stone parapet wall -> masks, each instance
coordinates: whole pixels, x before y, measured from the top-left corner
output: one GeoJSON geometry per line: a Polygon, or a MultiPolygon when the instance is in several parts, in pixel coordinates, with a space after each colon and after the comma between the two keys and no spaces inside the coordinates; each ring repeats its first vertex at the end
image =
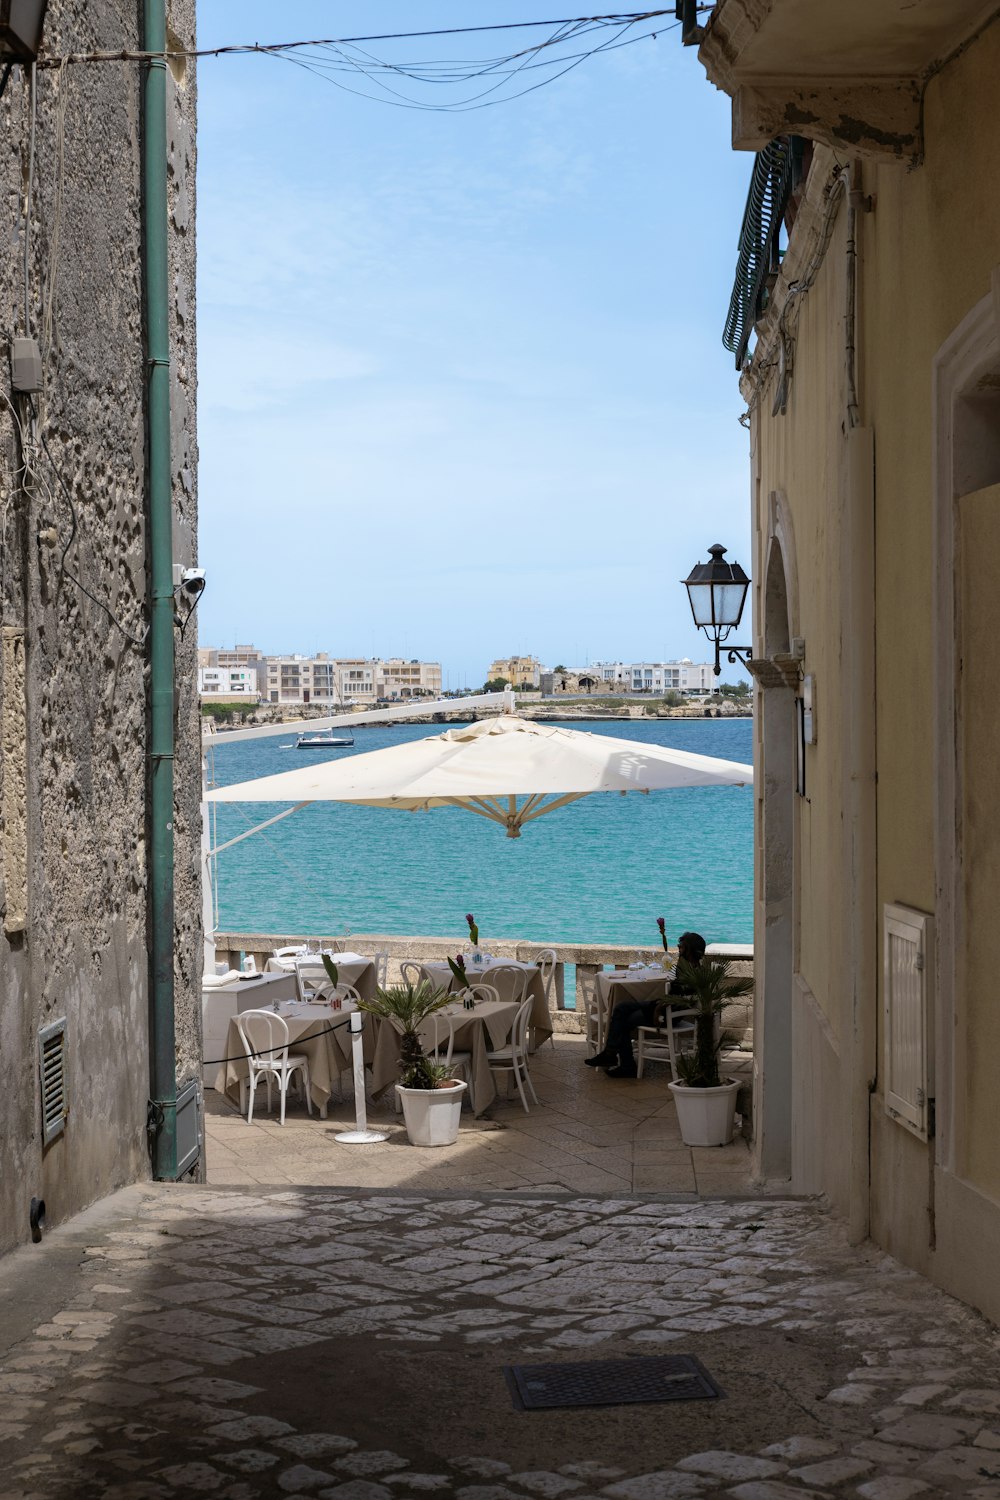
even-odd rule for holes
{"type": "MultiPolygon", "coordinates": [[[[261,970],[275,949],[302,943],[345,947],[365,954],[386,953],[389,959],[389,982],[398,981],[400,961],[443,959],[468,947],[467,935],[447,938],[416,935],[281,933],[217,933],[217,962],[236,969],[250,956],[261,970]]],[[[663,958],[663,948],[605,944],[539,943],[520,938],[483,938],[481,945],[494,956],[531,961],[548,947],[555,951],[557,962],[552,1010],[555,1031],[580,1032],[583,1028],[582,1016],[566,1003],[565,966],[596,972],[607,966],[622,967],[639,960],[654,961],[663,958]]],[[[732,1035],[735,1045],[749,1050],[752,1046],[754,992],[726,1007],[722,1017],[723,1029],[732,1035]]],[[[715,944],[709,949],[711,956],[732,961],[734,977],[753,976],[753,946],[715,944]]],[[[671,961],[677,956],[671,949],[671,961]]]]}

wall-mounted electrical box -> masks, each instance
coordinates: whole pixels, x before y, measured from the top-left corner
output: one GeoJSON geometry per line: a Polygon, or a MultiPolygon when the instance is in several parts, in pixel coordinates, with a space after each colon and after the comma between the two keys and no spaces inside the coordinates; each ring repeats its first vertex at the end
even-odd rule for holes
{"type": "Polygon", "coordinates": [[[32,63],[40,50],[47,0],[0,0],[0,62],[32,63]]]}
{"type": "Polygon", "coordinates": [[[38,343],[34,338],[19,337],[12,340],[11,357],[12,385],[15,392],[22,394],[32,394],[41,392],[43,385],[42,359],[38,343]]]}

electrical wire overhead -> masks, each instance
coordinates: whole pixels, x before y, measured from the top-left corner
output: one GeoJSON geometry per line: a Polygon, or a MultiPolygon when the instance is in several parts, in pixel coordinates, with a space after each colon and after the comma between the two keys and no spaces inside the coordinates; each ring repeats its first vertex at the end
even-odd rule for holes
{"type": "MultiPolygon", "coordinates": [[[[655,40],[660,32],[680,27],[674,7],[552,20],[509,23],[268,44],[234,44],[213,48],[166,52],[168,59],[192,59],[257,54],[290,63],[347,92],[395,107],[445,113],[467,112],[510,101],[552,83],[592,57],[646,40],[655,40]],[[434,38],[542,30],[547,34],[515,51],[477,58],[401,57],[378,56],[368,48],[371,43],[412,43],[434,38]],[[461,92],[476,85],[473,93],[461,92]]],[[[60,67],[72,62],[148,61],[150,54],[134,52],[94,52],[39,59],[38,66],[60,67]]],[[[710,3],[697,8],[710,11],[710,3]]]]}

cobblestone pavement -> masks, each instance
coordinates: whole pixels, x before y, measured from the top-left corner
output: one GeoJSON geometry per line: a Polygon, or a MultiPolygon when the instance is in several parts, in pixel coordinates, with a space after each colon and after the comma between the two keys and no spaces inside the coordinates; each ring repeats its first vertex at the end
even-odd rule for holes
{"type": "Polygon", "coordinates": [[[545,1198],[148,1186],[130,1188],[0,1263],[1,1500],[155,1500],[204,1495],[233,1500],[270,1496],[376,1500],[434,1495],[459,1500],[649,1500],[676,1497],[787,1500],[836,1496],[905,1500],[918,1496],[1000,1497],[1000,1342],[993,1327],[884,1255],[848,1247],[837,1225],[812,1205],[785,1201],[693,1202],[614,1197],[545,1198]],[[507,1364],[649,1355],[656,1352],[695,1353],[727,1393],[722,1400],[530,1413],[513,1410],[502,1372],[507,1364]]]}
{"type": "MultiPolygon", "coordinates": [[[[665,1064],[651,1064],[643,1081],[618,1081],[583,1066],[586,1049],[583,1037],[559,1036],[532,1055],[531,1073],[541,1103],[526,1114],[517,1097],[497,1100],[481,1121],[464,1110],[459,1143],[447,1151],[412,1151],[389,1099],[368,1105],[372,1123],[389,1132],[389,1141],[374,1147],[343,1147],[334,1142],[335,1131],[353,1126],[354,1096],[331,1100],[328,1121],[309,1115],[291,1092],[285,1127],[262,1112],[263,1089],[252,1127],[247,1125],[236,1109],[212,1090],[206,1094],[209,1175],[215,1185],[311,1185],[470,1191],[559,1189],[574,1193],[666,1193],[696,1196],[749,1193],[750,1153],[741,1136],[725,1149],[692,1150],[681,1143],[675,1106],[665,1086],[669,1075],[665,1064]]],[[[731,1054],[726,1061],[727,1074],[749,1076],[750,1054],[731,1054]]]]}

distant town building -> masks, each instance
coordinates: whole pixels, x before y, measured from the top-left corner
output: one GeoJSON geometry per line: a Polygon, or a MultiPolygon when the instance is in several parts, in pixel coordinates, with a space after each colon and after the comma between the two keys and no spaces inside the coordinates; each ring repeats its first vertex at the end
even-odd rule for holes
{"type": "MultiPolygon", "coordinates": [[[[399,658],[335,658],[324,652],[310,657],[295,653],[265,657],[256,652],[259,659],[259,689],[264,702],[282,705],[319,705],[333,709],[354,706],[372,707],[381,700],[399,701],[415,697],[439,697],[442,689],[442,668],[440,663],[399,658]]],[[[233,653],[212,650],[198,653],[203,664],[199,676],[200,689],[214,697],[218,694],[223,671],[233,653]],[[216,674],[202,687],[202,672],[216,674]]],[[[236,652],[250,651],[254,648],[236,647],[236,652]]]]}
{"type": "Polygon", "coordinates": [[[203,700],[221,702],[232,700],[237,701],[260,702],[260,692],[256,670],[251,667],[209,667],[198,668],[198,690],[203,700]]]}
{"type": "Polygon", "coordinates": [[[514,656],[494,660],[488,669],[487,681],[494,681],[501,678],[508,682],[516,688],[537,689],[540,685],[540,680],[543,669],[537,658],[528,656],[514,656]]]}
{"type": "Polygon", "coordinates": [[[686,658],[664,662],[640,662],[636,663],[604,662],[594,663],[589,670],[598,675],[611,690],[624,693],[642,693],[662,694],[669,691],[694,694],[705,694],[714,690],[715,684],[713,665],[709,663],[695,664],[686,658]]]}
{"type": "Polygon", "coordinates": [[[377,696],[391,700],[425,696],[439,698],[442,691],[442,668],[439,662],[423,662],[415,659],[407,661],[397,657],[379,661],[377,696]]]}
{"type": "MultiPolygon", "coordinates": [[[[263,697],[266,690],[266,658],[262,652],[251,644],[237,644],[231,648],[199,648],[198,653],[199,672],[203,669],[215,669],[230,670],[251,669],[256,686],[255,691],[263,697]]],[[[199,674],[199,692],[203,692],[201,677],[199,674]]]]}
{"type": "Polygon", "coordinates": [[[340,671],[342,664],[322,652],[313,657],[292,654],[266,657],[266,678],[265,701],[274,704],[303,705],[312,703],[330,707],[340,706],[345,700],[341,690],[340,671]]]}

